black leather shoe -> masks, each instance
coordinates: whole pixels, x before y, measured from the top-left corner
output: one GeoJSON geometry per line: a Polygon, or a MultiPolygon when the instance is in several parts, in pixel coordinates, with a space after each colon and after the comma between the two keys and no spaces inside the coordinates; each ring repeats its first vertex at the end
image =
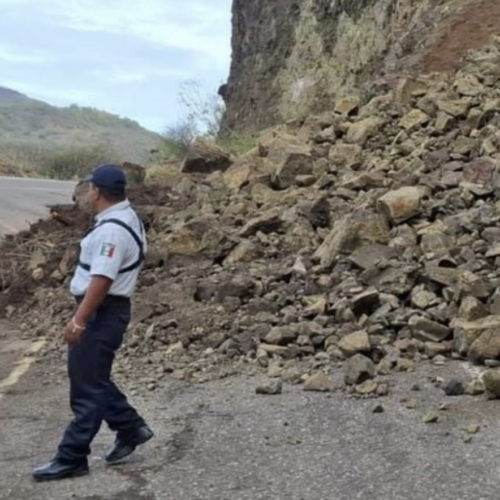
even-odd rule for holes
{"type": "Polygon", "coordinates": [[[106,456],[106,462],[110,465],[116,464],[134,452],[136,448],[153,438],[154,434],[152,430],[147,426],[142,426],[128,438],[126,440],[122,438],[117,438],[113,449],[106,456]]]}
{"type": "Polygon", "coordinates": [[[52,481],[83,476],[89,474],[89,468],[87,463],[75,464],[65,464],[56,459],[37,469],[33,473],[33,477],[37,482],[48,481],[52,481]]]}

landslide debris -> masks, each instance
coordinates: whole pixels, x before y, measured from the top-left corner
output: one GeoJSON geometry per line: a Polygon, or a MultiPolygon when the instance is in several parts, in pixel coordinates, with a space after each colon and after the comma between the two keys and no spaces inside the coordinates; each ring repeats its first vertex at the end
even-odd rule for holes
{"type": "MultiPolygon", "coordinates": [[[[266,370],[270,377],[293,383],[305,383],[308,390],[332,390],[329,374],[336,365],[343,366],[345,383],[356,395],[386,395],[388,388],[379,378],[392,372],[413,370],[417,363],[432,359],[439,365],[451,356],[494,367],[500,359],[500,132],[500,40],[495,40],[488,48],[468,55],[458,72],[402,80],[391,91],[364,104],[351,97],[336,103],[337,112],[326,112],[264,132],[256,149],[241,157],[230,158],[220,150],[201,147],[183,163],[183,176],[174,188],[151,186],[135,189],[130,195],[147,225],[151,248],[135,301],[134,315],[121,362],[122,374],[153,390],[167,376],[185,380],[202,381],[248,369],[266,370]]],[[[66,286],[76,260],[77,241],[90,221],[85,213],[73,208],[57,207],[50,220],[39,222],[29,231],[5,240],[0,261],[0,309],[18,320],[27,332],[51,339],[50,351],[60,350],[61,325],[70,317],[73,305],[66,286]]]]}

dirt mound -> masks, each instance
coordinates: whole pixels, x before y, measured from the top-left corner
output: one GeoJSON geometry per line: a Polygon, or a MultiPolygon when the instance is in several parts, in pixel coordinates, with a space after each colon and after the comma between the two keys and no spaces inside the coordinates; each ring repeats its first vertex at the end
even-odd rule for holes
{"type": "MultiPolygon", "coordinates": [[[[50,211],[50,217],[31,225],[29,229],[15,235],[6,236],[1,242],[0,251],[0,315],[26,301],[38,287],[56,287],[61,285],[76,265],[81,237],[93,223],[91,215],[72,206],[53,206],[50,211]]],[[[168,188],[137,187],[130,190],[129,197],[141,213],[146,225],[150,226],[154,211],[146,207],[161,207],[181,198],[173,196],[168,188]]]]}

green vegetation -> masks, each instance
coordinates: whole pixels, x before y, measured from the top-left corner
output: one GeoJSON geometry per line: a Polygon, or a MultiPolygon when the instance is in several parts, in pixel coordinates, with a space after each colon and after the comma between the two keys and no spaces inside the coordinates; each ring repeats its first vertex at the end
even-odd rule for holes
{"type": "Polygon", "coordinates": [[[0,87],[0,157],[12,164],[50,176],[77,174],[80,168],[84,169],[85,159],[97,158],[106,161],[113,161],[119,152],[120,160],[143,164],[149,160],[150,151],[158,148],[162,140],[160,135],[146,130],[137,123],[99,110],[72,105],[66,108],[58,108],[0,87]],[[74,167],[63,168],[60,163],[72,158],[74,167]]]}
{"type": "Polygon", "coordinates": [[[257,146],[258,142],[256,137],[251,135],[238,134],[234,133],[228,136],[220,138],[217,142],[222,148],[230,154],[234,156],[242,155],[248,152],[257,146]]]}
{"type": "Polygon", "coordinates": [[[105,163],[120,163],[121,161],[117,154],[105,146],[103,145],[88,148],[76,147],[63,151],[52,153],[46,153],[40,157],[37,172],[41,175],[56,179],[70,180],[83,178],[91,172],[95,166],[105,163]]]}

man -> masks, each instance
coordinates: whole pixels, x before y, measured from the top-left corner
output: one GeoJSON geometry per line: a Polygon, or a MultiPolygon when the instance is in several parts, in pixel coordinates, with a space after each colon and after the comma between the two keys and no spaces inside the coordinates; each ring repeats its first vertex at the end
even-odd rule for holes
{"type": "Polygon", "coordinates": [[[126,177],[121,168],[113,165],[105,165],[97,168],[87,180],[90,184],[88,193],[89,203],[96,218],[96,223],[81,242],[80,260],[71,284],[71,292],[78,304],[75,314],[65,330],[65,339],[69,345],[68,362],[71,407],[75,417],[67,429],[54,459],[46,465],[34,471],[34,477],[38,482],[85,475],[89,472],[87,458],[90,452],[90,445],[104,420],[117,435],[115,445],[106,458],[107,464],[116,464],[153,437],[153,433],[111,380],[112,364],[130,320],[130,298],[135,288],[147,245],[143,226],[126,197],[126,177]]]}

